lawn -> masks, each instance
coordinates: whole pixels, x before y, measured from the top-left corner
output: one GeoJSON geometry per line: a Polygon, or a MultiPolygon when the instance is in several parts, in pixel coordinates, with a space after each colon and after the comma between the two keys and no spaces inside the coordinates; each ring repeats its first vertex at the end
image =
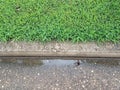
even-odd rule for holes
{"type": "Polygon", "coordinates": [[[120,42],[120,0],[0,0],[0,41],[2,42],[15,41],[38,41],[43,42],[58,41],[62,41],[83,42],[120,42]]]}

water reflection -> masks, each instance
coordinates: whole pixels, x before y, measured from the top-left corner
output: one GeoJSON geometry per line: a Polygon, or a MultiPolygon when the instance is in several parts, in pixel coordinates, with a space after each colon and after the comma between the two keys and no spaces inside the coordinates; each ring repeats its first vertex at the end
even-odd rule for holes
{"type": "Polygon", "coordinates": [[[55,60],[43,60],[44,65],[55,65],[59,66],[66,65],[72,65],[77,61],[75,60],[62,60],[59,59],[55,60]]]}

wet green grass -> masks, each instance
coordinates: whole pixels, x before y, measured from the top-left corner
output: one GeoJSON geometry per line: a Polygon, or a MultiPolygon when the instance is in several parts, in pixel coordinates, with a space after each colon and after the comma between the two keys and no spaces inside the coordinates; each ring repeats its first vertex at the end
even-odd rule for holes
{"type": "Polygon", "coordinates": [[[120,40],[120,0],[1,0],[0,3],[0,41],[4,42],[9,41],[38,41],[42,42],[55,41],[63,41],[82,42],[89,42],[93,41],[98,42],[119,42],[120,40]]]}

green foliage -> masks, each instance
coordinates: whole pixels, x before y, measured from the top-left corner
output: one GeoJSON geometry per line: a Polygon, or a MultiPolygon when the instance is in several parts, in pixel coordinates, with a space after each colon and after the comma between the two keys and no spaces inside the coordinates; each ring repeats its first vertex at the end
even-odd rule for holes
{"type": "Polygon", "coordinates": [[[54,41],[63,41],[82,42],[90,41],[103,42],[109,41],[112,42],[119,42],[120,40],[120,0],[0,0],[0,41],[4,42],[9,41],[39,41],[43,42],[54,41]]]}

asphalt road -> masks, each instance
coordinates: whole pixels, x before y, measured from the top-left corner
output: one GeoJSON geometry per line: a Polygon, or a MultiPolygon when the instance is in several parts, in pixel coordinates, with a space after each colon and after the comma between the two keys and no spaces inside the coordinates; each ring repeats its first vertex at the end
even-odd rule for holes
{"type": "Polygon", "coordinates": [[[22,63],[9,63],[1,62],[0,65],[0,90],[120,90],[120,66],[118,65],[107,65],[99,64],[87,63],[83,63],[79,66],[75,66],[71,60],[69,64],[65,62],[66,63],[60,61],[56,63],[55,61],[50,61],[52,62],[46,61],[48,63],[46,63],[42,65],[26,65],[22,63]]]}

